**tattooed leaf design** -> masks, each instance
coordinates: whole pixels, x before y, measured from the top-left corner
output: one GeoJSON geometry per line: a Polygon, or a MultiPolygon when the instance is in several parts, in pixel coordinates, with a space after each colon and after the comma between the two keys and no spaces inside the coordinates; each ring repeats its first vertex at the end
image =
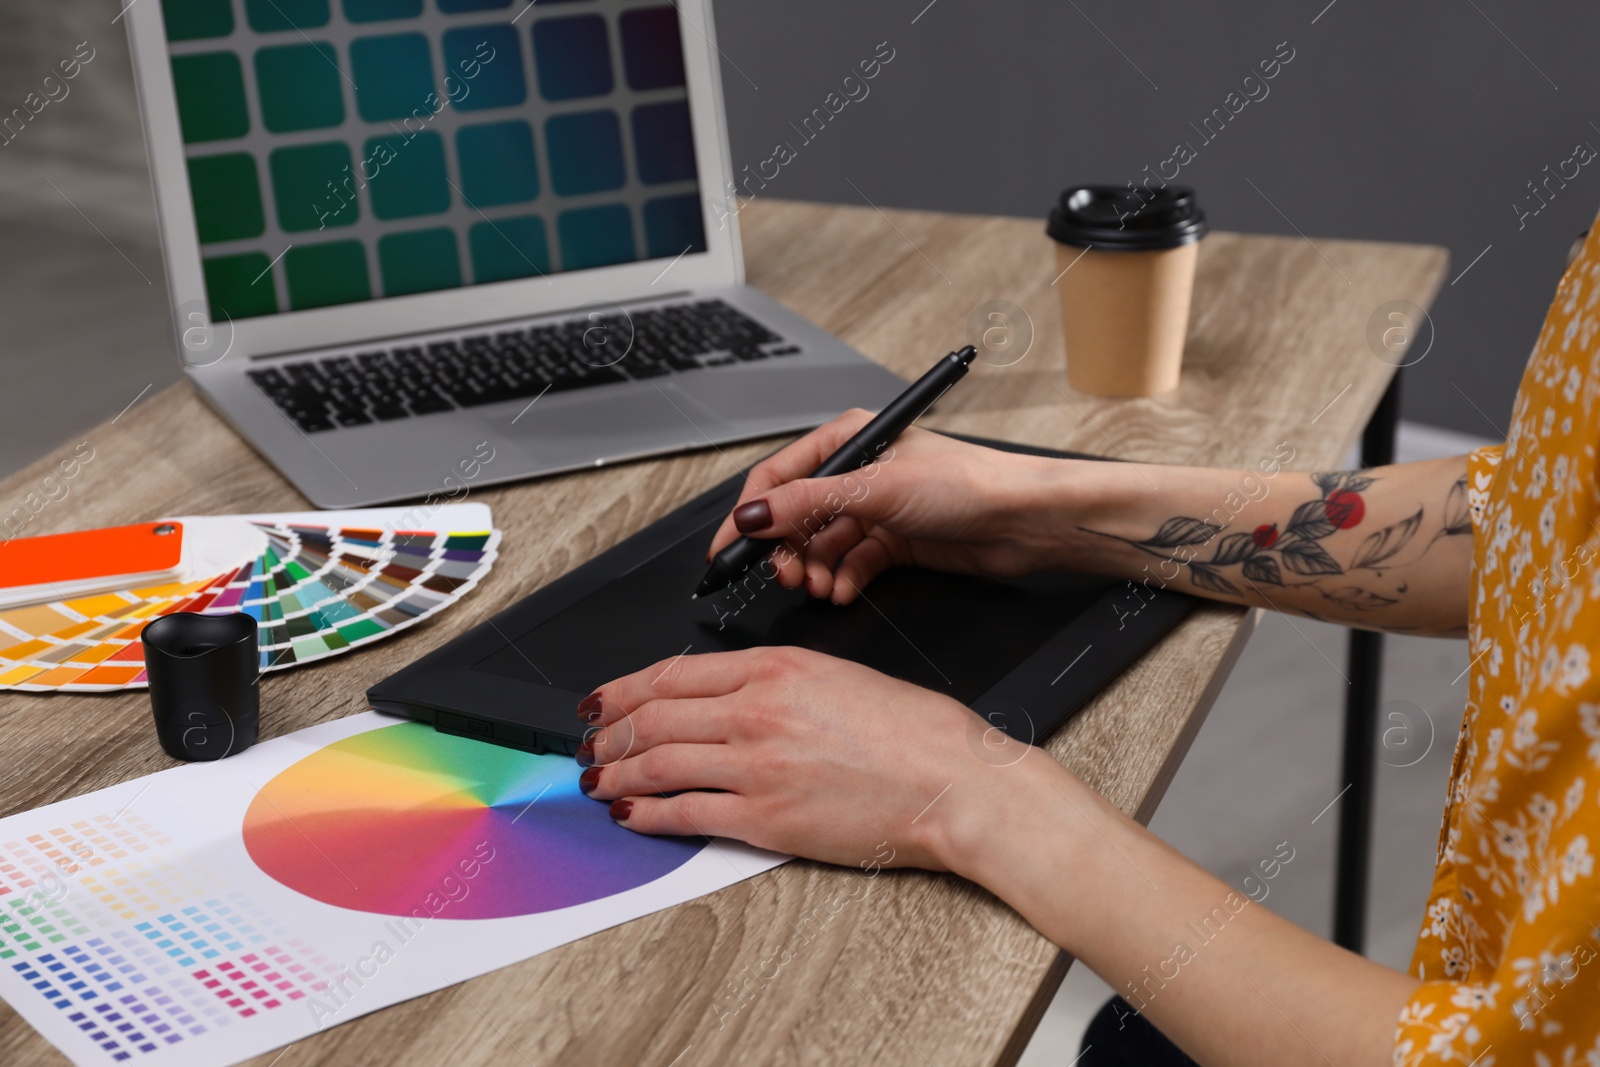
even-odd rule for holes
{"type": "Polygon", "coordinates": [[[1372,486],[1376,482],[1374,478],[1361,475],[1350,475],[1347,479],[1343,488],[1348,491],[1353,492],[1363,492],[1372,486]]]}
{"type": "Polygon", "coordinates": [[[1329,535],[1338,529],[1338,524],[1328,517],[1327,501],[1322,499],[1305,502],[1295,509],[1286,528],[1286,533],[1310,540],[1320,539],[1329,535]]]}
{"type": "Polygon", "coordinates": [[[1236,533],[1224,537],[1219,543],[1215,557],[1210,562],[1217,565],[1231,565],[1247,558],[1256,548],[1252,535],[1248,533],[1236,533]]]}
{"type": "Polygon", "coordinates": [[[1243,574],[1246,579],[1259,584],[1283,585],[1280,569],[1276,561],[1269,556],[1259,555],[1245,560],[1243,567],[1243,574]]]}
{"type": "Polygon", "coordinates": [[[1343,573],[1341,567],[1321,546],[1309,541],[1301,541],[1283,547],[1281,551],[1285,565],[1297,574],[1306,575],[1322,575],[1343,573]]]}
{"type": "Polygon", "coordinates": [[[1467,480],[1464,475],[1453,484],[1448,494],[1444,509],[1444,525],[1443,534],[1448,535],[1459,535],[1471,533],[1470,508],[1467,491],[1467,480]]]}
{"type": "Polygon", "coordinates": [[[1397,599],[1384,596],[1352,585],[1343,587],[1323,594],[1328,599],[1353,610],[1369,610],[1397,603],[1397,599]]]}
{"type": "Polygon", "coordinates": [[[1375,479],[1355,472],[1347,471],[1337,471],[1333,472],[1320,472],[1312,475],[1313,480],[1325,496],[1341,489],[1352,492],[1363,492],[1373,484],[1375,479]]]}
{"type": "Polygon", "coordinates": [[[1215,592],[1238,596],[1242,596],[1241,591],[1231,582],[1209,565],[1196,563],[1190,563],[1189,568],[1190,576],[1196,586],[1215,592]]]}
{"type": "Polygon", "coordinates": [[[1153,537],[1138,543],[1161,548],[1169,548],[1204,543],[1210,540],[1221,531],[1222,526],[1197,518],[1178,516],[1166,521],[1153,537]]]}
{"type": "Polygon", "coordinates": [[[1414,515],[1370,535],[1360,545],[1351,564],[1351,569],[1372,568],[1392,558],[1414,537],[1422,521],[1423,510],[1420,506],[1414,515]]]}

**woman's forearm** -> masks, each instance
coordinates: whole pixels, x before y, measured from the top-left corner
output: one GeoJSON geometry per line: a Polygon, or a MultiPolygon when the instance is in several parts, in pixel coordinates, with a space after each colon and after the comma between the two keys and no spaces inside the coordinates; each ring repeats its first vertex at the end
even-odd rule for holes
{"type": "MultiPolygon", "coordinates": [[[[951,870],[978,882],[1015,908],[1036,928],[1103,978],[1138,1011],[1202,1063],[1238,1067],[1297,1065],[1356,1067],[1389,1063],[1398,1014],[1417,984],[1416,980],[1325,942],[1256,903],[1248,886],[1229,887],[1181,856],[1041,753],[1032,753],[1005,772],[1017,774],[1008,787],[951,807],[937,846],[951,870]]],[[[1290,843],[1263,847],[1279,863],[1290,843]]]]}
{"type": "Polygon", "coordinates": [[[1126,577],[1136,598],[1143,589],[1165,588],[1367,628],[1444,635],[1465,633],[1472,546],[1464,456],[1354,472],[1256,472],[1134,464],[1045,461],[1038,466],[1028,508],[1037,536],[1052,538],[1063,566],[1126,577]]]}

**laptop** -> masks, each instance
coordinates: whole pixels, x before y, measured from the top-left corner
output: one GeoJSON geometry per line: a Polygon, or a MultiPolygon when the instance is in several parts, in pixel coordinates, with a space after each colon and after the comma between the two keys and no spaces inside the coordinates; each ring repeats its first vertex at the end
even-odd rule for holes
{"type": "Polygon", "coordinates": [[[709,0],[589,0],[581,4],[516,0],[146,0],[125,9],[156,198],[179,355],[198,392],[305,496],[322,508],[363,506],[610,463],[810,428],[852,406],[881,407],[905,383],[743,281],[735,192],[709,0]]]}

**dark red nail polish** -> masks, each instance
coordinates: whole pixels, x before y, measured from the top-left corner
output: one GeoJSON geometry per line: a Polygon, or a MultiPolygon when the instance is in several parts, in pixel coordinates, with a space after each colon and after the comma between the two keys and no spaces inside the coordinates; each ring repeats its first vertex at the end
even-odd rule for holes
{"type": "Polygon", "coordinates": [[[601,696],[597,691],[584,698],[577,706],[576,713],[578,718],[586,722],[593,722],[601,715],[601,696]]]}
{"type": "Polygon", "coordinates": [[[594,761],[594,749],[592,740],[586,739],[580,743],[575,755],[575,760],[581,767],[590,767],[594,761]]]}
{"type": "Polygon", "coordinates": [[[601,768],[595,767],[589,767],[580,775],[579,782],[580,788],[587,794],[591,793],[598,787],[601,774],[601,768]]]}
{"type": "Polygon", "coordinates": [[[736,507],[732,515],[736,527],[742,533],[748,534],[766,528],[772,524],[772,515],[770,505],[763,499],[757,499],[736,507]]]}
{"type": "Polygon", "coordinates": [[[609,812],[614,821],[620,822],[628,819],[633,809],[633,801],[625,799],[621,799],[613,802],[610,806],[609,812]]]}

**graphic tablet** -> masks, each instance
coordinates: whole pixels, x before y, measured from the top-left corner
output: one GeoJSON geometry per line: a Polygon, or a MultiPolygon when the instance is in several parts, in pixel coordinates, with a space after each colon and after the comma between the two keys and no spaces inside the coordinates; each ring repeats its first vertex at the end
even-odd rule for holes
{"type": "MultiPolygon", "coordinates": [[[[716,596],[691,601],[712,533],[737,500],[742,475],[722,484],[368,690],[372,708],[429,722],[441,731],[539,752],[574,752],[586,729],[573,713],[578,700],[609,680],[676,656],[772,645],[796,645],[859,662],[893,676],[949,695],[975,709],[995,727],[1030,743],[1045,738],[1193,608],[1193,598],[1107,577],[1060,573],[997,581],[904,567],[881,575],[847,608],[824,603],[753,576],[716,596]]],[[[995,441],[977,440],[983,446],[1041,455],[1067,455],[995,441]]]]}

